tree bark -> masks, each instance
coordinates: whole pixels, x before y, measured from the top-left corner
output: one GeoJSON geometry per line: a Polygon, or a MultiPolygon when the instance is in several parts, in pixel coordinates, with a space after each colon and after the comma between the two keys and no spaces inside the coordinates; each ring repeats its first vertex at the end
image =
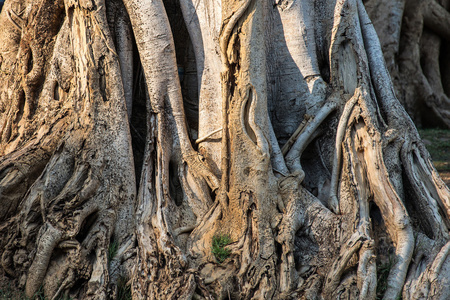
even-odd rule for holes
{"type": "MultiPolygon", "coordinates": [[[[116,0],[10,0],[0,15],[1,81],[9,83],[0,87],[0,204],[0,247],[4,280],[10,280],[30,298],[41,290],[50,300],[65,296],[81,299],[118,298],[128,284],[134,299],[374,299],[378,298],[441,299],[449,298],[448,272],[450,192],[437,173],[411,119],[397,99],[389,73],[395,71],[396,38],[402,36],[398,27],[390,40],[379,40],[361,0],[265,1],[116,0]],[[385,281],[380,280],[384,264],[390,262],[385,281]],[[217,240],[227,241],[225,247],[217,250],[217,240]],[[384,57],[380,47],[390,42],[384,57]]],[[[394,12],[403,10],[404,3],[392,2],[394,12]]],[[[439,43],[431,33],[422,43],[439,43]]],[[[428,68],[425,72],[436,77],[435,68],[428,68]]]]}
{"type": "Polygon", "coordinates": [[[414,121],[417,126],[450,128],[450,101],[448,95],[449,91],[447,78],[448,60],[446,48],[450,37],[449,25],[450,19],[450,14],[447,10],[449,4],[446,0],[412,1],[396,0],[398,1],[368,0],[364,2],[379,36],[386,63],[395,86],[396,95],[414,121]]]}

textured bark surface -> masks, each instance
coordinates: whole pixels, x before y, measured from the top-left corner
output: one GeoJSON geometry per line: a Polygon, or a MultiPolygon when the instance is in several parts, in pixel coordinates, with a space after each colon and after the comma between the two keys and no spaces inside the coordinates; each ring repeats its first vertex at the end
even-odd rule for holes
{"type": "Polygon", "coordinates": [[[396,95],[414,121],[417,126],[450,128],[450,99],[449,63],[450,23],[449,2],[445,0],[411,1],[398,0],[365,0],[364,3],[376,30],[379,36],[386,63],[395,87],[396,95]]]}
{"type": "Polygon", "coordinates": [[[6,2],[0,17],[1,80],[7,84],[0,86],[0,249],[3,280],[9,280],[31,297],[41,290],[47,298],[101,299],[116,298],[128,284],[134,299],[377,299],[446,299],[450,296],[449,261],[450,192],[436,172],[412,122],[396,97],[384,58],[379,40],[361,0],[276,1],[234,0],[211,1],[171,0],[12,0],[6,2]],[[212,242],[220,236],[230,239],[222,259],[216,257],[212,242]]]}

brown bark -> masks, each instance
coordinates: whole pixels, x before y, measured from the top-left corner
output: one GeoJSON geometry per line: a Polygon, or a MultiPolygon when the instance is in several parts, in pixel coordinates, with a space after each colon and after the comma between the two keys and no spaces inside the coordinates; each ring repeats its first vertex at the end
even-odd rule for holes
{"type": "MultiPolygon", "coordinates": [[[[135,194],[134,175],[128,127],[118,62],[107,27],[104,5],[94,9],[93,3],[65,3],[61,1],[41,1],[29,3],[24,9],[22,29],[16,60],[2,65],[2,79],[12,84],[3,88],[1,101],[6,110],[1,116],[3,125],[1,169],[3,181],[1,203],[10,207],[2,217],[2,265],[8,275],[17,278],[29,298],[43,286],[46,295],[56,298],[70,290],[79,279],[85,282],[82,289],[76,287],[78,294],[103,298],[108,292],[108,271],[107,255],[110,238],[122,245],[127,237],[132,235],[133,225],[129,218],[133,215],[132,203],[135,194]]],[[[13,12],[15,2],[8,2],[2,13],[2,18],[13,12]]],[[[16,25],[6,20],[1,23],[5,30],[14,31],[16,25]]]]}
{"type": "MultiPolygon", "coordinates": [[[[397,67],[396,53],[402,49],[400,27],[386,28],[396,35],[381,40],[388,62],[386,67],[377,35],[360,0],[312,1],[202,1],[96,0],[8,1],[0,16],[0,52],[2,60],[0,79],[9,85],[0,87],[1,116],[0,201],[0,234],[1,265],[6,277],[30,297],[40,290],[51,300],[66,296],[82,299],[117,298],[125,282],[135,299],[368,299],[383,298],[434,299],[448,297],[450,191],[438,176],[412,122],[396,97],[388,71],[400,78],[405,70],[397,67]],[[383,291],[380,287],[380,263],[392,261],[383,291]],[[230,242],[223,249],[214,249],[213,241],[225,236],[230,242]],[[130,48],[131,37],[126,34],[131,25],[137,44],[130,48]],[[218,250],[226,254],[220,258],[216,256],[218,250]]],[[[436,66],[435,50],[425,46],[441,43],[432,32],[407,36],[415,44],[410,59],[421,57],[430,66],[436,66]]],[[[431,16],[419,15],[399,1],[390,3],[395,21],[410,12],[410,25],[421,29],[431,16]]],[[[418,69],[410,64],[405,67],[428,78],[441,76],[434,67],[418,69]]],[[[436,83],[432,89],[445,93],[445,87],[436,83]]]]}

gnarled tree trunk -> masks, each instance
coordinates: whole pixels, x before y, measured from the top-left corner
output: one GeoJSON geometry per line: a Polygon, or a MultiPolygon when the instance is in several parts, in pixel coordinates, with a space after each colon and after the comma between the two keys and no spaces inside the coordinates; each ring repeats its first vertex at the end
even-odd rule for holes
{"type": "Polygon", "coordinates": [[[133,299],[309,299],[374,298],[445,299],[449,296],[448,273],[450,192],[436,172],[412,122],[395,95],[376,34],[361,0],[271,1],[111,0],[15,0],[7,2],[0,16],[1,81],[8,83],[1,87],[0,158],[0,234],[1,264],[5,274],[31,297],[40,290],[51,300],[66,296],[82,299],[117,297],[123,278],[131,285],[133,299]],[[212,240],[230,240],[219,259],[212,240]],[[391,261],[386,282],[380,283],[380,263],[391,261]]]}
{"type": "Polygon", "coordinates": [[[411,1],[399,0],[390,1],[379,0],[364,0],[365,5],[379,36],[386,63],[395,87],[396,95],[414,121],[416,125],[421,126],[450,128],[450,101],[449,96],[450,90],[449,63],[450,23],[449,2],[445,0],[411,1]]]}

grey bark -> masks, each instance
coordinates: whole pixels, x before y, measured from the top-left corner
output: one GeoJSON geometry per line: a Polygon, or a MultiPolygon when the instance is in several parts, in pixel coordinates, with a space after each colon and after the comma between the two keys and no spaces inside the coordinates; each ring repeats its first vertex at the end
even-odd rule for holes
{"type": "Polygon", "coordinates": [[[418,127],[437,127],[450,128],[450,102],[448,96],[448,80],[446,74],[448,68],[446,64],[448,53],[443,47],[448,43],[450,37],[449,30],[450,15],[448,11],[448,1],[433,0],[427,1],[405,1],[401,0],[395,1],[369,0],[364,2],[379,37],[387,66],[395,87],[396,95],[418,127]]]}
{"type": "MultiPolygon", "coordinates": [[[[389,74],[396,70],[395,60],[401,29],[395,28],[395,37],[379,40],[361,0],[311,1],[224,1],[82,0],[48,0],[32,1],[10,0],[0,15],[1,80],[9,84],[0,87],[0,206],[0,237],[1,265],[8,278],[31,297],[42,287],[46,297],[53,299],[66,296],[82,299],[117,298],[123,281],[130,287],[134,299],[373,299],[377,298],[444,299],[449,297],[448,273],[450,192],[437,173],[410,117],[397,99],[389,74]],[[220,261],[213,255],[212,240],[219,235],[230,237],[229,256],[220,261]],[[383,293],[378,289],[381,264],[392,261],[383,293]]],[[[392,2],[392,18],[398,20],[404,3],[392,2]]],[[[432,34],[422,36],[420,43],[439,43],[432,34]]],[[[436,77],[431,67],[423,72],[436,77]]]]}

